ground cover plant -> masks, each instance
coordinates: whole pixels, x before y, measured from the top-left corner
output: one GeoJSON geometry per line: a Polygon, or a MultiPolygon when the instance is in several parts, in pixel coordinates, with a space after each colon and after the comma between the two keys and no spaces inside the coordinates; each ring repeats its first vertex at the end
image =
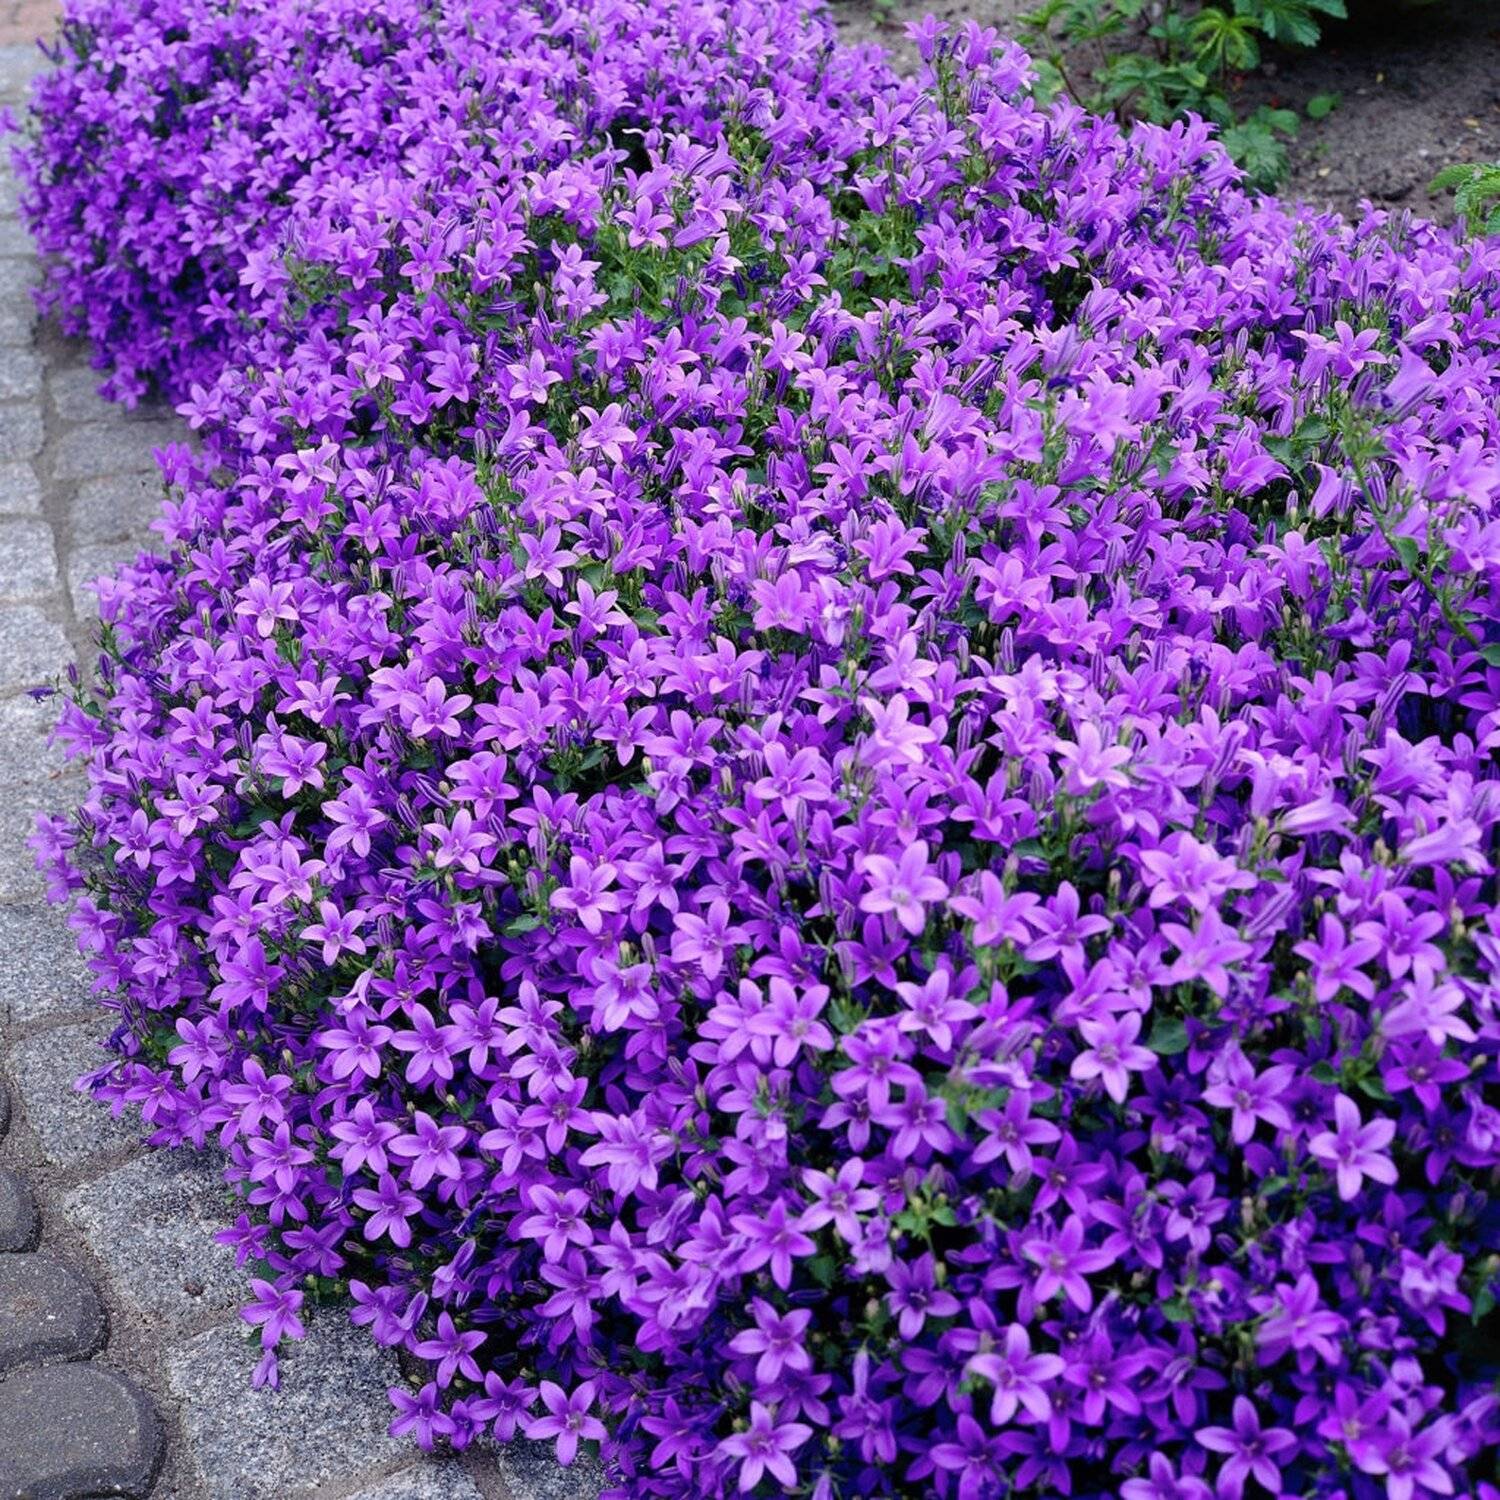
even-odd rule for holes
{"type": "MultiPolygon", "coordinates": [[[[1234,109],[1231,81],[1260,67],[1265,45],[1299,48],[1316,47],[1327,20],[1347,18],[1344,0],[1173,0],[1149,6],[1139,0],[1046,0],[1025,16],[1021,33],[1043,62],[1054,84],[1086,107],[1164,123],[1186,114],[1198,114],[1222,126],[1224,145],[1257,185],[1273,189],[1288,170],[1286,141],[1299,130],[1300,118],[1295,110],[1264,105],[1248,115],[1234,109]]],[[[1317,119],[1337,105],[1333,96],[1319,96],[1311,103],[1310,114],[1317,119]]]]}
{"type": "Polygon", "coordinates": [[[384,10],[376,41],[279,4],[250,26],[212,5],[78,7],[26,158],[31,216],[59,260],[46,295],[94,330],[122,397],[158,381],[200,432],[202,452],[166,451],[162,549],[103,586],[101,662],[60,723],[91,775],[78,818],[46,820],[36,842],[121,1022],[95,1092],[140,1112],[160,1145],[222,1144],[245,1211],[234,1228],[265,1382],[315,1307],[422,1361],[426,1384],[392,1391],[395,1431],[462,1446],[485,1432],[599,1446],[618,1496],[1495,1496],[1500,1128],[1495,750],[1500,747],[1499,248],[1379,213],[1354,226],[1247,196],[1206,126],[1118,126],[1030,95],[1025,57],[980,30],[921,29],[925,75],[904,84],[801,7],[592,4],[384,10]],[[262,35],[280,38],[283,95],[215,82],[262,35]],[[229,183],[197,198],[176,132],[229,183]]]}

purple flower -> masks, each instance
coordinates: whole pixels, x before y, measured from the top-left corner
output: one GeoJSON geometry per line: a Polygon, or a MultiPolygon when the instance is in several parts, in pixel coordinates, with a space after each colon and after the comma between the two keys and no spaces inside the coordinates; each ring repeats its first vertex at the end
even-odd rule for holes
{"type": "Polygon", "coordinates": [[[1417,1431],[1395,1410],[1386,1415],[1383,1427],[1355,1455],[1356,1464],[1365,1473],[1385,1477],[1386,1500],[1412,1500],[1422,1491],[1438,1495],[1454,1494],[1455,1488],[1449,1470],[1439,1461],[1451,1439],[1447,1423],[1441,1420],[1417,1431]]]}
{"type": "MultiPolygon", "coordinates": [[[[1289,1349],[1301,1356],[1311,1355],[1329,1365],[1336,1365],[1341,1357],[1337,1341],[1346,1330],[1345,1319],[1323,1307],[1316,1279],[1304,1272],[1293,1285],[1277,1286],[1270,1310],[1257,1332],[1257,1340],[1263,1359],[1273,1361],[1289,1349]]],[[[1302,1359],[1299,1366],[1304,1369],[1312,1368],[1312,1359],[1302,1359]]]]}
{"type": "Polygon", "coordinates": [[[1012,1422],[1018,1410],[1023,1409],[1039,1422],[1051,1417],[1051,1402],[1045,1385],[1063,1372],[1065,1362],[1055,1354],[1033,1354],[1028,1330],[1020,1324],[1011,1324],[1006,1330],[998,1350],[972,1356],[966,1368],[968,1373],[988,1381],[995,1387],[991,1398],[990,1419],[997,1427],[1012,1422]]]}
{"type": "Polygon", "coordinates": [[[885,1274],[891,1288],[884,1299],[897,1318],[899,1331],[903,1339],[914,1340],[923,1329],[927,1317],[942,1318],[950,1316],[959,1310],[958,1298],[938,1284],[935,1258],[929,1252],[910,1262],[895,1259],[885,1274]]]}
{"type": "Polygon", "coordinates": [[[1156,1066],[1156,1055],[1147,1048],[1135,1044],[1141,1030],[1141,1018],[1137,1012],[1128,1012],[1100,1021],[1083,1020],[1079,1024],[1079,1031],[1087,1045],[1074,1059],[1070,1071],[1072,1077],[1083,1082],[1097,1077],[1103,1082],[1106,1093],[1118,1103],[1123,1103],[1129,1090],[1129,1072],[1146,1070],[1156,1066]]]}
{"type": "Polygon", "coordinates": [[[375,1240],[388,1235],[395,1245],[404,1248],[411,1244],[412,1234],[408,1221],[421,1208],[421,1201],[417,1194],[402,1190],[391,1173],[383,1172],[379,1176],[377,1189],[355,1189],[351,1201],[370,1212],[361,1232],[366,1240],[375,1240]]]}
{"type": "Polygon", "coordinates": [[[481,1373],[472,1353],[484,1343],[485,1337],[482,1331],[474,1330],[459,1333],[449,1313],[440,1313],[435,1337],[415,1343],[411,1349],[419,1358],[439,1361],[436,1382],[440,1389],[447,1387],[458,1372],[477,1384],[481,1379],[481,1373]]]}
{"type": "Polygon", "coordinates": [[[926,924],[926,906],[948,896],[948,886],[929,870],[927,843],[919,839],[906,846],[897,860],[879,854],[865,855],[862,866],[869,886],[860,900],[860,909],[875,914],[892,913],[906,931],[918,935],[926,924]]]}
{"type": "Polygon", "coordinates": [[[1148,1478],[1129,1478],[1120,1485],[1121,1500],[1212,1500],[1213,1491],[1200,1479],[1190,1476],[1178,1476],[1171,1461],[1159,1452],[1151,1455],[1148,1461],[1148,1478]]]}
{"type": "Polygon", "coordinates": [[[1088,1275],[1111,1264],[1114,1258],[1108,1251],[1084,1249],[1084,1222],[1077,1214],[1068,1216],[1061,1229],[1053,1234],[1025,1239],[1022,1247],[1025,1257],[1037,1267],[1032,1290],[1038,1301],[1045,1302],[1061,1292],[1072,1305],[1085,1313],[1093,1307],[1094,1293],[1087,1279],[1088,1275]]]}
{"type": "Polygon", "coordinates": [[[42,308],[94,342],[111,397],[166,396],[197,436],[163,448],[159,545],[100,583],[100,659],[55,706],[59,741],[84,769],[76,817],[45,816],[31,842],[112,1016],[108,1052],[82,1086],[168,1147],[218,1145],[243,1214],[223,1238],[262,1281],[247,1312],[271,1342],[339,1284],[372,1340],[432,1362],[433,1380],[399,1399],[393,1429],[427,1445],[532,1429],[572,1455],[587,1436],[615,1483],[669,1500],[748,1488],[817,1496],[1171,1495],[1453,1493],[1500,1442],[1489,1372],[1449,1346],[1485,1295],[1499,1139],[1495,753],[1500,747],[1500,333],[1485,313],[1500,251],[1416,219],[1348,222],[1248,193],[1204,122],[1118,124],[1037,96],[1021,50],[978,25],[916,27],[924,72],[902,81],[874,49],[845,48],[809,1],[577,0],[563,20],[538,0],[392,0],[375,19],[287,0],[67,0],[66,44],[37,81],[20,197],[48,261],[42,308]]]}
{"type": "Polygon", "coordinates": [[[1381,1118],[1362,1125],[1358,1107],[1348,1096],[1340,1093],[1333,1099],[1335,1130],[1315,1134],[1307,1144],[1310,1155],[1334,1170],[1340,1198],[1350,1200],[1357,1196],[1365,1176],[1383,1184],[1394,1184],[1397,1179],[1396,1168],[1385,1151],[1395,1135],[1395,1123],[1381,1118]]]}
{"type": "Polygon", "coordinates": [[[784,1370],[810,1370],[811,1361],[803,1342],[812,1314],[807,1309],[782,1314],[762,1299],[756,1297],[750,1306],[757,1327],[742,1331],[730,1341],[729,1346],[735,1353],[756,1355],[755,1380],[767,1387],[780,1378],[784,1370]]]}
{"type": "Polygon", "coordinates": [[[401,1387],[390,1387],[387,1394],[398,1412],[387,1428],[391,1436],[398,1437],[409,1434],[422,1450],[431,1451],[437,1438],[453,1434],[456,1426],[454,1419],[441,1409],[439,1388],[429,1381],[415,1397],[401,1387]]]}
{"type": "Polygon", "coordinates": [[[798,1484],[797,1470],[790,1457],[813,1435],[813,1428],[798,1422],[780,1422],[770,1409],[758,1401],[752,1401],[748,1427],[720,1441],[716,1451],[727,1458],[739,1460],[738,1488],[741,1493],[748,1493],[759,1485],[763,1476],[768,1473],[789,1491],[798,1484]]]}
{"type": "Polygon", "coordinates": [[[581,1382],[570,1394],[551,1381],[542,1380],[538,1391],[547,1414],[537,1418],[523,1417],[525,1435],[533,1440],[556,1439],[555,1448],[559,1463],[569,1467],[575,1459],[580,1441],[603,1439],[607,1433],[603,1423],[590,1414],[595,1400],[596,1384],[592,1381],[581,1382]]]}
{"type": "Polygon", "coordinates": [[[305,1337],[305,1329],[298,1315],[304,1299],[303,1293],[289,1286],[281,1286],[256,1278],[251,1284],[256,1296],[252,1303],[241,1309],[240,1316],[252,1326],[260,1326],[262,1349],[270,1350],[284,1337],[300,1339],[305,1337]]]}
{"type": "Polygon", "coordinates": [[[732,1221],[734,1228],[747,1242],[739,1257],[739,1270],[749,1273],[769,1264],[773,1280],[777,1286],[786,1289],[791,1283],[795,1258],[813,1255],[816,1247],[812,1239],[802,1231],[800,1220],[792,1219],[783,1200],[777,1199],[763,1215],[738,1215],[732,1221]]]}
{"type": "Polygon", "coordinates": [[[1283,1101],[1294,1079],[1294,1070],[1288,1065],[1274,1066],[1257,1075],[1240,1050],[1235,1049],[1225,1058],[1221,1072],[1222,1079],[1205,1090],[1203,1096],[1205,1103],[1231,1110],[1231,1138],[1237,1146],[1249,1141],[1254,1133],[1257,1120],[1264,1121],[1278,1130],[1291,1130],[1292,1121],[1283,1101]]]}
{"type": "Polygon", "coordinates": [[[602,931],[604,914],[618,912],[620,908],[620,896],[609,888],[615,879],[616,867],[607,861],[595,865],[575,855],[569,863],[569,884],[553,892],[551,902],[553,909],[575,913],[587,932],[597,934],[602,931]]]}
{"type": "Polygon", "coordinates": [[[1233,1402],[1233,1427],[1212,1426],[1200,1429],[1195,1436],[1199,1444],[1213,1452],[1226,1455],[1218,1476],[1216,1491],[1228,1500],[1239,1500],[1247,1479],[1253,1477],[1262,1488],[1273,1495],[1281,1494],[1282,1474],[1274,1461],[1277,1455],[1295,1448],[1297,1440],[1291,1430],[1275,1427],[1262,1429],[1254,1403],[1240,1395],[1233,1402]]]}

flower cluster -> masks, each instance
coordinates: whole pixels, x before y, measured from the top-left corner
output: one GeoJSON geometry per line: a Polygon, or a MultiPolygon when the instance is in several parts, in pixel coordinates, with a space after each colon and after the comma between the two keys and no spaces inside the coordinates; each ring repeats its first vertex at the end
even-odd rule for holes
{"type": "Polygon", "coordinates": [[[164,451],[163,550],[102,585],[103,655],[59,727],[91,772],[77,818],[44,820],[36,845],[120,1023],[96,1093],[139,1110],[159,1145],[221,1144],[245,1210],[227,1237],[251,1271],[264,1381],[313,1304],[331,1302],[427,1370],[391,1425],[422,1443],[542,1437],[565,1463],[597,1444],[617,1497],[1379,1497],[1499,1496],[1500,940],[1495,864],[1500,793],[1500,249],[1374,212],[1356,226],[1249,197],[1204,127],[1119,129],[1029,94],[1026,58],[984,30],[919,27],[923,76],[904,83],[796,3],[623,0],[380,6],[77,4],[27,158],[34,221],[59,260],[47,295],[94,331],[122,397],[159,381],[202,435],[202,452],[164,451]]]}

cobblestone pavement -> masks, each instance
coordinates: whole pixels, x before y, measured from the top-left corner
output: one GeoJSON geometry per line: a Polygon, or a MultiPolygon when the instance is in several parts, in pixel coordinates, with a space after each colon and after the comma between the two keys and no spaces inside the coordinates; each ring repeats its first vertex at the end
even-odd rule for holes
{"type": "MultiPolygon", "coordinates": [[[[79,777],[46,742],[56,706],[28,695],[90,649],[91,579],[148,543],[159,498],[152,449],[187,434],[170,411],[125,412],[98,399],[85,348],[36,323],[29,293],[39,271],[17,213],[7,149],[0,175],[0,789],[0,1168],[0,1500],[123,1495],[154,1500],[585,1500],[597,1491],[597,1476],[557,1468],[546,1449],[526,1444],[429,1460],[387,1435],[387,1387],[401,1380],[396,1361],[333,1311],[312,1319],[309,1339],[284,1355],[280,1391],[253,1391],[248,1380],[256,1356],[236,1311],[246,1283],[212,1233],[234,1216],[215,1168],[201,1155],[144,1149],[137,1126],[76,1093],[73,1080],[104,1059],[98,1045],[109,1029],[60,910],[47,906],[25,842],[39,810],[65,811],[80,792],[79,777]]],[[[34,45],[0,44],[0,105],[18,105],[42,60],[34,45]]]]}
{"type": "Polygon", "coordinates": [[[0,0],[0,46],[28,45],[38,38],[50,34],[56,23],[59,7],[58,0],[0,0]]]}

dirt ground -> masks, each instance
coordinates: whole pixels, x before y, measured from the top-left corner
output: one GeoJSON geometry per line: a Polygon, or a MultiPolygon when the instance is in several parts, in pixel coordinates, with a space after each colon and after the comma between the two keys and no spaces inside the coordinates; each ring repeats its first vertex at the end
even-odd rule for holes
{"type": "MultiPolygon", "coordinates": [[[[1233,93],[1237,106],[1247,111],[1262,103],[1301,110],[1315,94],[1339,94],[1341,103],[1322,121],[1304,119],[1292,151],[1292,172],[1282,192],[1318,206],[1352,212],[1365,197],[1380,205],[1451,219],[1451,194],[1430,195],[1426,188],[1433,174],[1452,161],[1500,160],[1500,0],[1448,0],[1414,9],[1367,0],[1348,0],[1352,20],[1326,26],[1323,44],[1314,51],[1268,50],[1264,72],[1241,81],[1233,93]]],[[[832,11],[846,40],[877,40],[906,68],[915,66],[915,51],[905,36],[905,26],[929,11],[948,21],[971,18],[1004,31],[1015,29],[1016,18],[1030,8],[1030,0],[893,0],[882,6],[871,0],[833,0],[832,11]]]]}

